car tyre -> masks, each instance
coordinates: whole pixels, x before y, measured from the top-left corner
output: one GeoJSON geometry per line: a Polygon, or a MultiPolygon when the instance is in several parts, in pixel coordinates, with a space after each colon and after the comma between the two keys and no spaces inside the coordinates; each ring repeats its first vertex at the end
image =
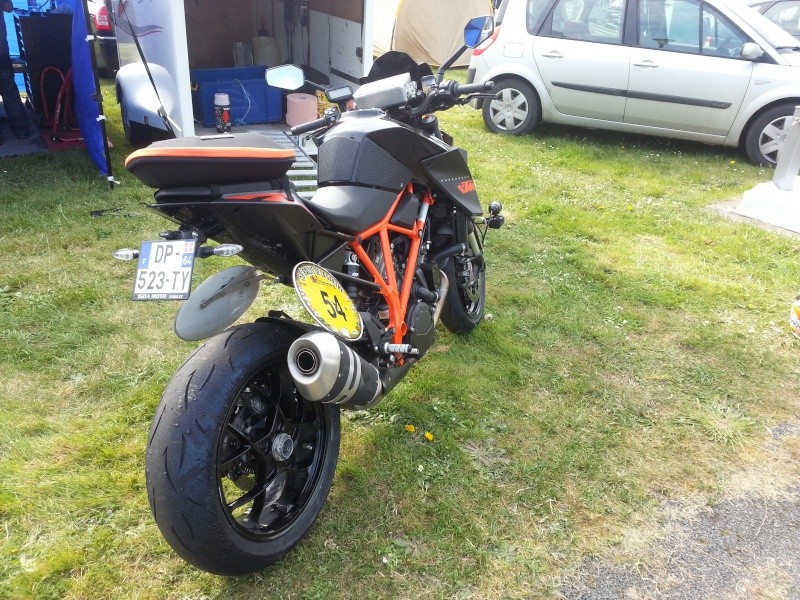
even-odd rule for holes
{"type": "Polygon", "coordinates": [[[124,136],[133,147],[142,147],[147,145],[153,141],[144,131],[145,127],[130,120],[127,104],[123,96],[119,96],[120,111],[124,136]]]}
{"type": "Polygon", "coordinates": [[[777,163],[778,153],[784,142],[791,122],[795,106],[787,103],[778,105],[764,111],[750,124],[745,137],[745,149],[748,159],[753,163],[759,166],[775,167],[777,163]]]}
{"type": "Polygon", "coordinates": [[[131,124],[129,118],[127,106],[124,97],[119,96],[120,112],[123,128],[123,132],[126,139],[129,143],[133,144],[134,140],[132,138],[131,124]]]}
{"type": "Polygon", "coordinates": [[[515,135],[520,135],[528,133],[534,129],[541,117],[541,110],[538,96],[531,85],[518,79],[501,79],[495,83],[495,97],[484,101],[482,109],[483,118],[486,126],[491,132],[515,135]]]}

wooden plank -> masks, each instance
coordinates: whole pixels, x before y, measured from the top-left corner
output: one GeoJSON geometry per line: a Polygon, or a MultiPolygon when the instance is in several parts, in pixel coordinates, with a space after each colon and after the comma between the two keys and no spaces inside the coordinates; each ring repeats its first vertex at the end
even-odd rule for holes
{"type": "Polygon", "coordinates": [[[333,15],[337,17],[358,23],[364,23],[363,14],[364,10],[363,1],[351,0],[310,0],[309,5],[311,10],[333,15]]]}

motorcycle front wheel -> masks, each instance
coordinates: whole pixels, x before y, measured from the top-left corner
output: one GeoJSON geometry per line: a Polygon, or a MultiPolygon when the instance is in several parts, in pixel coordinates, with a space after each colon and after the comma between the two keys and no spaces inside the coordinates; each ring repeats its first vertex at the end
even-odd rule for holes
{"type": "Polygon", "coordinates": [[[482,261],[474,260],[469,260],[461,256],[456,256],[449,259],[442,269],[450,284],[440,317],[443,324],[451,331],[455,333],[468,333],[480,322],[483,317],[485,305],[485,265],[482,261]]]}
{"type": "Polygon", "coordinates": [[[221,575],[238,575],[257,571],[278,560],[300,541],[317,517],[328,495],[338,458],[340,435],[340,414],[337,406],[308,401],[299,396],[288,371],[286,358],[289,345],[299,335],[295,329],[278,323],[253,323],[224,331],[206,342],[178,369],[166,388],[151,428],[146,460],[146,481],[152,513],[165,539],[180,556],[202,570],[221,575]]]}

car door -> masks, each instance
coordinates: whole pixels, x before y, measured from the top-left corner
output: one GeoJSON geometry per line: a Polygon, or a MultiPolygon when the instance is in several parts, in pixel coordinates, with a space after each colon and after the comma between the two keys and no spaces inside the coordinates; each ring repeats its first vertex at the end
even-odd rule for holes
{"type": "Polygon", "coordinates": [[[730,129],[748,88],[753,70],[753,63],[740,57],[742,47],[749,39],[725,17],[701,0],[639,0],[638,42],[631,52],[630,80],[625,111],[625,122],[634,124],[724,137],[730,129]]]}
{"type": "Polygon", "coordinates": [[[542,26],[533,43],[533,53],[536,64],[553,104],[558,112],[567,115],[619,122],[623,120],[630,59],[630,48],[621,45],[625,10],[625,0],[559,0],[542,26]]]}

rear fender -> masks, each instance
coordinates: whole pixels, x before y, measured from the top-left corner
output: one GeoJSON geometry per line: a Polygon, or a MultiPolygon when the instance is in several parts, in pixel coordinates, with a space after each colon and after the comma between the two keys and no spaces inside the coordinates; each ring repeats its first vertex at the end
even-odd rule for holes
{"type": "MultiPolygon", "coordinates": [[[[116,87],[117,101],[124,106],[129,122],[145,125],[166,131],[167,127],[158,112],[159,106],[163,106],[168,116],[173,113],[178,101],[177,88],[172,77],[166,69],[160,65],[153,63],[148,63],[153,79],[159,91],[157,96],[143,63],[136,62],[120,67],[116,76],[116,87]]],[[[172,126],[178,136],[182,135],[179,125],[171,120],[172,126]]]]}
{"type": "Polygon", "coordinates": [[[183,227],[201,231],[210,238],[220,243],[232,243],[241,245],[244,249],[241,256],[256,267],[283,278],[290,277],[293,266],[301,261],[326,262],[333,260],[340,267],[343,255],[344,241],[321,233],[324,227],[299,198],[286,196],[284,192],[276,190],[250,195],[239,193],[219,195],[213,187],[186,188],[187,194],[193,193],[193,197],[184,200],[160,203],[150,207],[183,227]],[[207,190],[205,197],[200,195],[201,190],[207,190]]]}

